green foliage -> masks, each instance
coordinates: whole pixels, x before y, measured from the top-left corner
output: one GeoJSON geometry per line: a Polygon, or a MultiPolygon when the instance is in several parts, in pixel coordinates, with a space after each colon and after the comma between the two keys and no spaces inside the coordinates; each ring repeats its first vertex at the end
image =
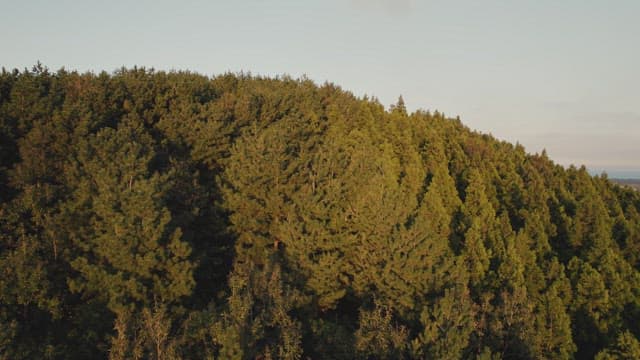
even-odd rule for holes
{"type": "Polygon", "coordinates": [[[472,300],[468,288],[459,278],[459,283],[450,288],[445,289],[443,296],[438,298],[433,305],[424,307],[421,317],[421,322],[424,327],[424,331],[413,343],[414,350],[418,356],[433,359],[458,359],[463,357],[470,344],[470,336],[476,329],[475,321],[478,309],[472,300]]]}
{"type": "Polygon", "coordinates": [[[627,360],[638,359],[640,356],[640,342],[632,333],[625,331],[619,335],[615,343],[608,348],[598,353],[595,358],[597,360],[603,360],[614,359],[627,360]]]}
{"type": "Polygon", "coordinates": [[[213,341],[219,349],[219,357],[227,359],[234,359],[264,357],[272,357],[291,360],[301,358],[302,352],[300,323],[290,316],[296,304],[297,295],[286,288],[281,277],[280,267],[276,264],[268,263],[261,269],[256,269],[248,263],[237,263],[230,279],[231,294],[228,300],[228,310],[222,314],[220,321],[213,324],[211,329],[213,341]]]}
{"type": "Polygon", "coordinates": [[[356,347],[359,356],[363,358],[396,359],[404,358],[404,352],[406,351],[408,334],[406,328],[394,324],[392,308],[375,300],[373,309],[369,310],[360,309],[359,320],[359,325],[358,329],[355,333],[356,341],[356,347]]]}
{"type": "Polygon", "coordinates": [[[266,78],[242,74],[226,74],[210,78],[187,72],[160,72],[143,68],[121,69],[114,73],[51,72],[39,64],[27,71],[0,72],[0,359],[177,358],[238,359],[367,358],[500,359],[638,358],[640,307],[640,193],[613,185],[605,176],[592,178],[584,168],[562,168],[543,154],[528,154],[521,148],[472,131],[438,111],[408,113],[402,97],[387,111],[376,99],[358,98],[332,84],[317,85],[307,79],[266,78]]]}
{"type": "Polygon", "coordinates": [[[120,124],[117,130],[106,128],[88,139],[84,148],[79,152],[77,170],[82,179],[72,199],[69,212],[81,222],[71,236],[81,255],[71,262],[72,267],[80,273],[80,277],[70,280],[71,291],[96,294],[105,300],[113,311],[136,304],[149,305],[150,300],[171,303],[189,294],[193,286],[192,266],[188,260],[190,249],[189,245],[181,240],[182,231],[171,224],[171,214],[164,204],[166,193],[171,185],[171,172],[161,174],[151,169],[154,158],[153,143],[140,124],[134,121],[125,121],[120,124]]]}

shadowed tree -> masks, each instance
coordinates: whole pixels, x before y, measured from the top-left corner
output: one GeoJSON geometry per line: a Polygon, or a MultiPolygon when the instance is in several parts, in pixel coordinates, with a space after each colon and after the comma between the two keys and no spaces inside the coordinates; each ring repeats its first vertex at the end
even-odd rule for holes
{"type": "Polygon", "coordinates": [[[77,157],[77,170],[83,180],[66,210],[78,221],[76,230],[70,236],[81,254],[70,263],[80,275],[70,281],[71,288],[88,296],[96,295],[103,299],[114,312],[126,308],[131,310],[157,303],[175,304],[183,297],[189,295],[193,286],[192,265],[189,260],[190,246],[181,239],[182,231],[171,222],[171,214],[165,204],[165,197],[172,184],[171,172],[160,172],[153,168],[154,155],[154,143],[139,121],[125,120],[115,129],[107,128],[88,138],[84,147],[77,157]]]}

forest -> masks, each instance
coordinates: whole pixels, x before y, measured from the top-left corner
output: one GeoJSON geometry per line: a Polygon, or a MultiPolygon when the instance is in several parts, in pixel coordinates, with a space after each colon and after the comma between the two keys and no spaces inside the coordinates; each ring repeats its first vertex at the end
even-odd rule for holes
{"type": "Polygon", "coordinates": [[[99,73],[51,70],[39,64],[28,70],[1,70],[0,83],[0,359],[640,359],[640,192],[612,183],[605,174],[591,177],[585,168],[556,165],[545,152],[532,154],[521,147],[478,132],[436,110],[408,112],[402,99],[387,107],[374,97],[358,97],[336,85],[282,76],[273,78],[241,73],[206,76],[186,71],[163,72],[139,67],[99,73]]]}

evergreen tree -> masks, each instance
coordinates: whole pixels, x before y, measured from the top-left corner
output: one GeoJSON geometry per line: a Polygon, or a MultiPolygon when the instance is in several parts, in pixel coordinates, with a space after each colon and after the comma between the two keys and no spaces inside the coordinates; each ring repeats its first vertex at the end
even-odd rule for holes
{"type": "Polygon", "coordinates": [[[597,360],[622,359],[626,360],[637,359],[640,355],[640,342],[630,331],[625,331],[618,336],[616,343],[604,350],[598,353],[595,358],[597,360]]]}
{"type": "Polygon", "coordinates": [[[406,353],[407,341],[408,334],[406,328],[393,324],[393,309],[375,300],[373,310],[360,310],[359,319],[359,327],[355,334],[356,338],[356,347],[360,357],[367,359],[373,357],[381,359],[400,359],[404,357],[406,353]]]}
{"type": "Polygon", "coordinates": [[[473,171],[470,176],[469,184],[466,189],[466,194],[463,207],[464,225],[464,242],[462,250],[466,265],[470,275],[470,283],[475,289],[479,289],[482,285],[481,284],[488,272],[492,255],[492,251],[491,245],[495,244],[493,237],[495,221],[495,212],[485,193],[485,187],[481,176],[479,172],[473,171]]]}
{"type": "Polygon", "coordinates": [[[477,329],[476,317],[478,309],[472,298],[465,281],[466,271],[458,271],[456,276],[452,277],[452,284],[444,290],[444,294],[436,300],[434,304],[424,307],[420,320],[425,329],[412,344],[415,358],[443,359],[457,359],[468,356],[471,336],[477,329]]]}
{"type": "Polygon", "coordinates": [[[70,262],[80,275],[70,281],[71,289],[89,295],[97,295],[106,302],[111,310],[136,309],[156,303],[176,304],[182,297],[189,295],[193,286],[192,265],[189,260],[190,246],[181,240],[182,232],[171,223],[171,214],[165,204],[165,196],[171,185],[171,172],[161,173],[152,168],[155,154],[152,140],[146,133],[140,122],[129,120],[120,124],[117,129],[106,128],[88,139],[84,149],[78,154],[77,169],[83,180],[67,209],[78,220],[77,229],[70,234],[81,255],[70,262]]]}

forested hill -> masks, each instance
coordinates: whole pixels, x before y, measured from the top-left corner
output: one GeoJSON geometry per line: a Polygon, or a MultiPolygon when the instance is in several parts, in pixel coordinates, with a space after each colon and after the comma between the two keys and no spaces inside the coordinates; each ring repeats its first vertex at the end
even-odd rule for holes
{"type": "Polygon", "coordinates": [[[469,358],[493,359],[640,358],[640,193],[611,183],[606,177],[591,177],[584,168],[562,168],[544,154],[529,154],[522,148],[467,129],[459,120],[423,110],[408,114],[401,100],[388,110],[375,99],[358,98],[332,84],[319,86],[306,79],[272,79],[239,74],[211,78],[187,72],[167,73],[134,68],[113,73],[83,74],[61,70],[54,73],[36,65],[32,71],[2,71],[0,85],[0,359],[207,359],[446,359],[469,358]]]}

